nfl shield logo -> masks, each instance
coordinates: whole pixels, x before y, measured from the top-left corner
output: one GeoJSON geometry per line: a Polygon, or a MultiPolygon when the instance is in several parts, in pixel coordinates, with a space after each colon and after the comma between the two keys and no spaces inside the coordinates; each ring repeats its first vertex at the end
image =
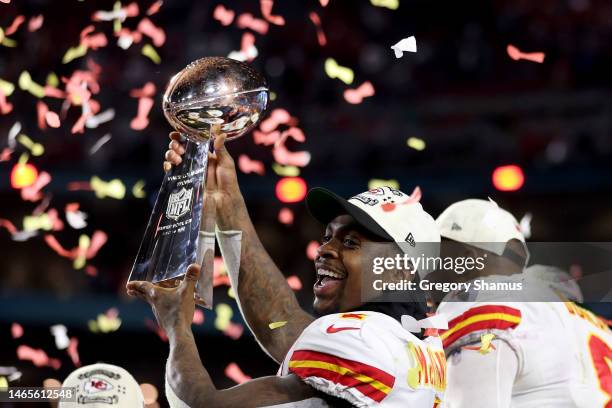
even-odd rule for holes
{"type": "Polygon", "coordinates": [[[193,187],[189,189],[182,188],[180,191],[170,194],[169,198],[166,212],[166,216],[170,219],[176,220],[191,210],[191,201],[192,197],[193,187]]]}

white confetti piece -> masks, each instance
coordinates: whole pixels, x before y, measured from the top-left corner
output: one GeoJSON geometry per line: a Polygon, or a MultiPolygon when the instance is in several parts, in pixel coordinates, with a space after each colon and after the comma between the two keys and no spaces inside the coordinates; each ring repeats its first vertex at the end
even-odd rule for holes
{"type": "Polygon", "coordinates": [[[416,40],[414,36],[410,36],[412,37],[405,38],[401,40],[391,47],[394,51],[396,58],[400,58],[403,56],[403,52],[412,52],[416,53],[417,49],[416,40]]]}

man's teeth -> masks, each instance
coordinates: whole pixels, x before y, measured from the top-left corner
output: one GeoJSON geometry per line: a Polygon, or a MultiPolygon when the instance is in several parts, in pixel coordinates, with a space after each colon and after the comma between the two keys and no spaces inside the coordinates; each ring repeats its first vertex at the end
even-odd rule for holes
{"type": "Polygon", "coordinates": [[[319,276],[326,276],[331,277],[336,279],[340,279],[344,278],[344,275],[338,273],[323,269],[319,269],[317,272],[319,276]]]}

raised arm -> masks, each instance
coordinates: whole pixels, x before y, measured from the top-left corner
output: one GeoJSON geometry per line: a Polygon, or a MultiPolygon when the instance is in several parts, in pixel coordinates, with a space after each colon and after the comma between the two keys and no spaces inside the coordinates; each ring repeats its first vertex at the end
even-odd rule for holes
{"type": "MultiPolygon", "coordinates": [[[[216,221],[220,231],[237,230],[242,232],[242,239],[237,294],[244,317],[260,344],[277,362],[281,362],[291,346],[306,326],[315,319],[301,309],[293,292],[287,283],[285,278],[263,246],[250,219],[246,206],[238,185],[234,161],[224,146],[224,138],[220,137],[215,140],[215,153],[210,156],[208,165],[206,194],[213,196],[216,206],[216,221]],[[286,325],[274,330],[268,328],[271,322],[287,321],[286,325]]],[[[178,165],[181,160],[180,156],[184,151],[178,140],[180,136],[176,133],[171,133],[172,141],[163,167],[167,170],[171,164],[178,165]]]]}

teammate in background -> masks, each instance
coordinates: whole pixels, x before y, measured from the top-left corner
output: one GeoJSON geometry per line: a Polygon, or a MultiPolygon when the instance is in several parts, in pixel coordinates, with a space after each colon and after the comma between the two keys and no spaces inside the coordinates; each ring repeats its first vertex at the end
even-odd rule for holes
{"type": "MultiPolygon", "coordinates": [[[[171,354],[167,362],[166,391],[172,407],[197,406],[223,407],[264,406],[300,402],[299,406],[335,406],[342,402],[361,407],[407,407],[430,408],[441,399],[446,380],[444,355],[438,337],[421,340],[402,327],[401,316],[424,317],[425,304],[412,303],[364,303],[361,299],[362,274],[364,266],[372,265],[373,255],[365,249],[371,242],[401,242],[410,237],[411,243],[440,242],[435,221],[403,192],[386,187],[368,191],[346,200],[324,189],[311,189],[307,198],[308,207],[313,216],[327,226],[315,260],[317,280],[314,286],[314,309],[320,317],[316,319],[300,309],[294,294],[258,239],[239,190],[234,163],[224,146],[224,138],[215,139],[215,154],[209,158],[206,194],[214,199],[218,226],[221,230],[242,231],[240,271],[234,270],[234,290],[251,329],[281,365],[278,376],[259,378],[227,390],[216,390],[200,361],[190,327],[194,309],[193,293],[200,267],[192,266],[178,289],[159,288],[148,282],[128,282],[128,293],[142,297],[152,304],[157,319],[168,335],[171,354]],[[275,322],[285,323],[274,331],[268,326],[275,322]]],[[[165,158],[174,164],[180,163],[181,145],[174,139],[165,158]]],[[[236,250],[235,242],[224,242],[222,233],[219,243],[224,251],[236,250]]],[[[389,279],[413,279],[408,270],[389,279]]],[[[383,246],[397,254],[399,246],[383,246]]],[[[238,265],[229,263],[228,270],[238,265]]]]}
{"type": "MultiPolygon", "coordinates": [[[[511,407],[610,407],[612,394],[612,374],[609,363],[612,359],[612,333],[606,324],[592,313],[565,299],[565,295],[576,292],[556,285],[547,293],[551,285],[543,284],[535,296],[518,292],[495,293],[491,292],[471,293],[467,302],[465,296],[457,294],[447,296],[437,310],[449,320],[448,330],[441,332],[448,363],[448,384],[446,398],[448,408],[511,407]],[[537,302],[538,299],[551,299],[556,296],[559,302],[537,302]]],[[[532,279],[542,280],[543,276],[531,276],[521,273],[527,260],[527,250],[515,218],[491,201],[473,199],[458,202],[448,207],[437,219],[443,241],[441,256],[487,256],[486,268],[478,275],[492,282],[532,279]],[[450,247],[452,254],[444,253],[450,247]]]]}

